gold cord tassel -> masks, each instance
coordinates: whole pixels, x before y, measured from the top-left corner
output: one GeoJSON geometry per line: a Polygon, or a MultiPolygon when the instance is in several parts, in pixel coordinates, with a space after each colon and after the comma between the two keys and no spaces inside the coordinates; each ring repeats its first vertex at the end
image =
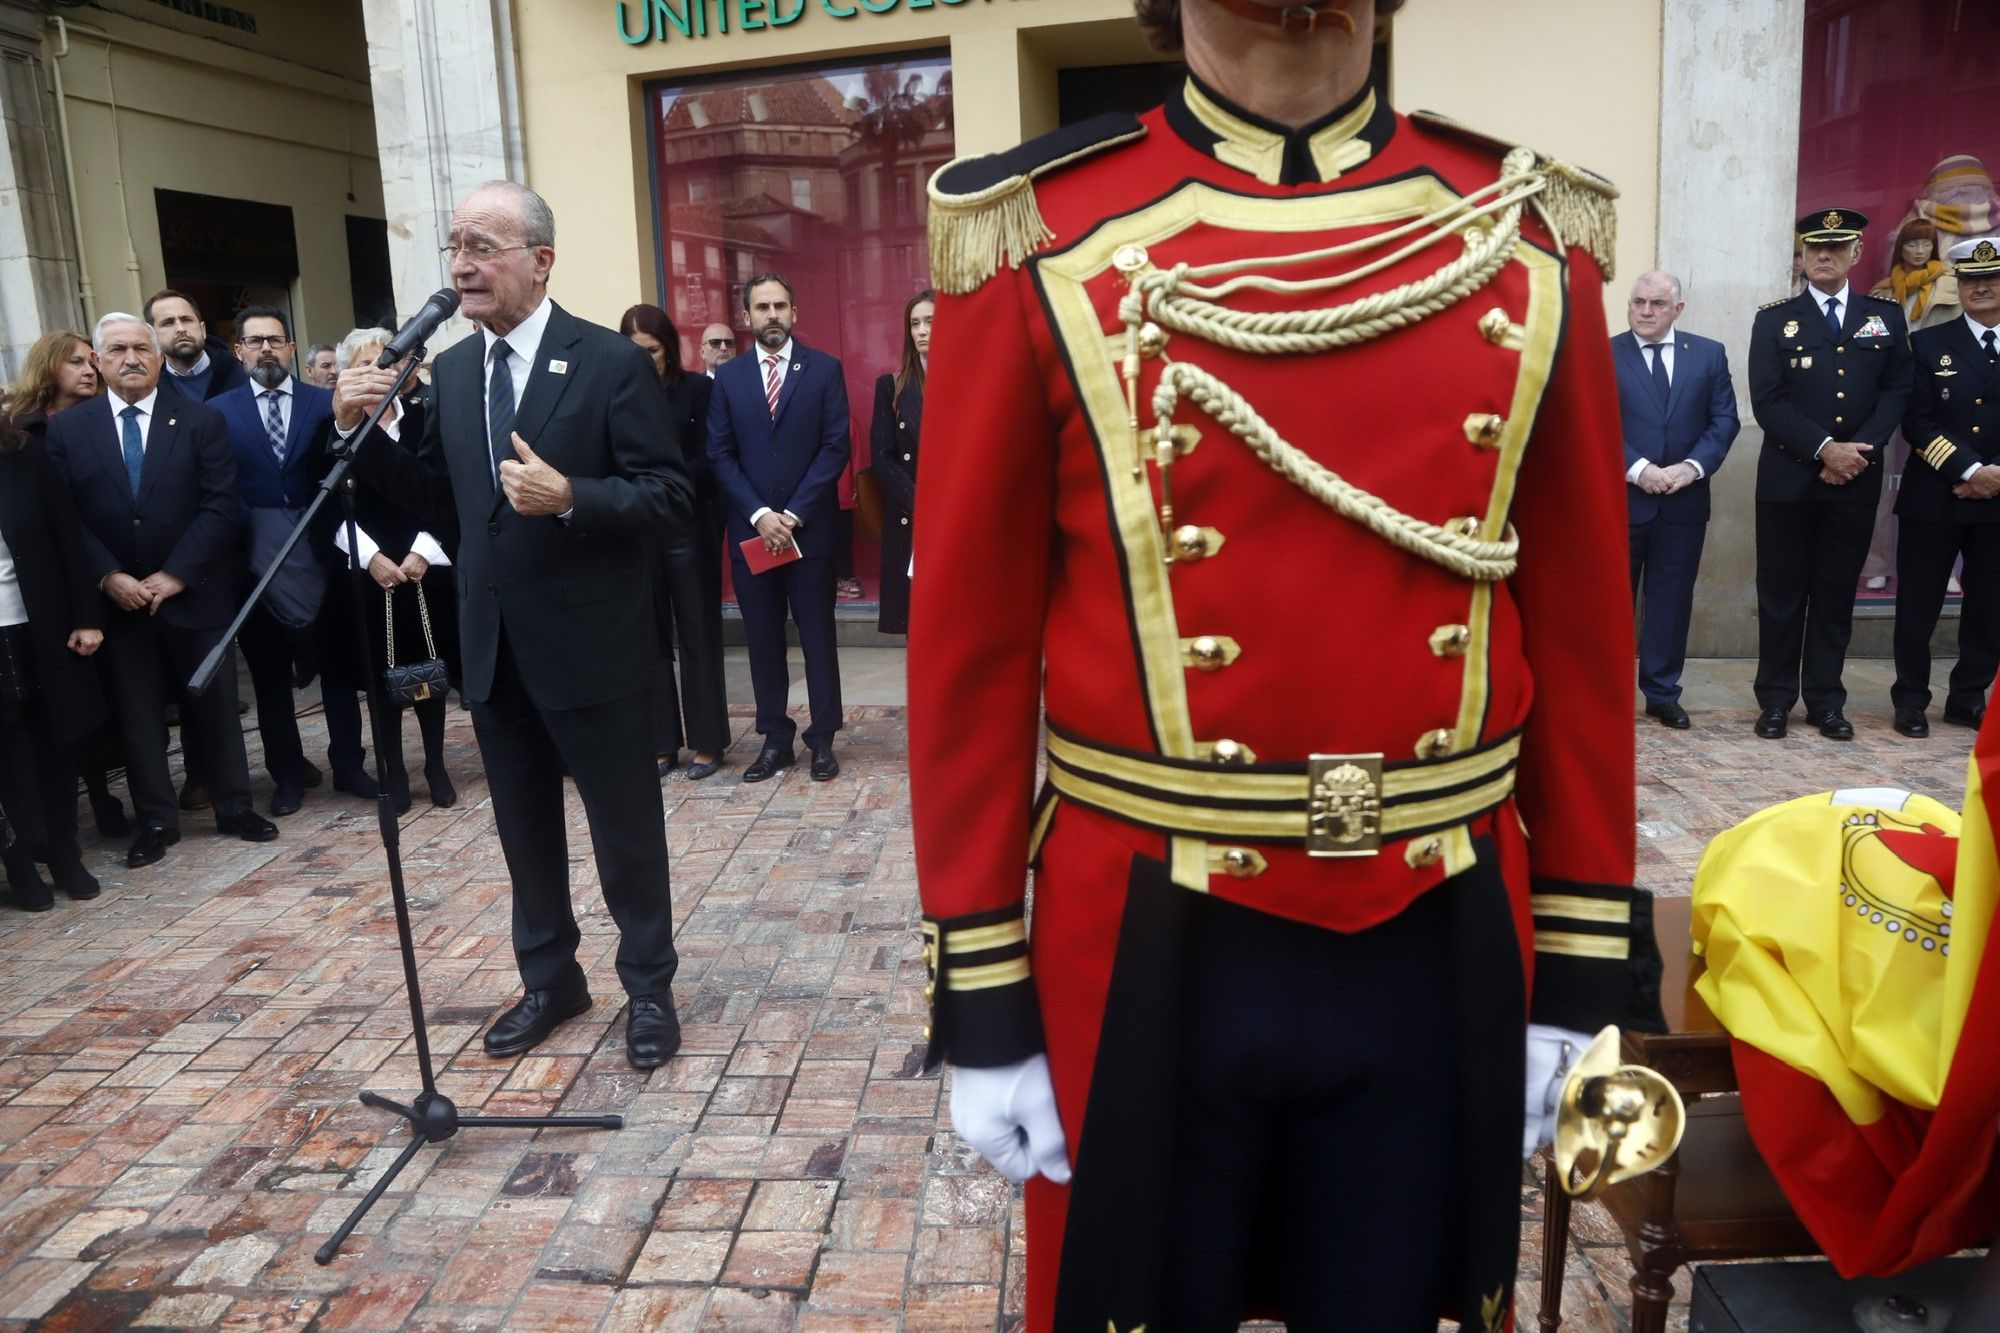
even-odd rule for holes
{"type": "Polygon", "coordinates": [[[939,291],[953,295],[969,294],[997,273],[1002,265],[1016,269],[1053,237],[1040,212],[1031,177],[1018,175],[975,195],[943,196],[932,181],[928,233],[932,281],[939,291]]]}

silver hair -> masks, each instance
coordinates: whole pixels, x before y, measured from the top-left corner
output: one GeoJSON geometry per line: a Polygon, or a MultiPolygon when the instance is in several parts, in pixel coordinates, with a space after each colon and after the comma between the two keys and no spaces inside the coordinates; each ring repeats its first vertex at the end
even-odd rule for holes
{"type": "Polygon", "coordinates": [[[387,345],[394,337],[393,331],[382,327],[360,327],[351,330],[342,337],[335,350],[335,371],[353,368],[355,356],[364,348],[373,345],[379,349],[387,345]]]}
{"type": "Polygon", "coordinates": [[[553,247],[555,243],[555,221],[552,209],[540,195],[525,185],[504,179],[484,181],[473,189],[472,194],[488,191],[504,193],[513,200],[515,216],[520,224],[523,244],[533,247],[553,247]]]}
{"type": "Polygon", "coordinates": [[[104,345],[104,335],[107,327],[117,324],[128,323],[137,325],[144,329],[156,352],[162,351],[158,334],[151,324],[137,315],[123,312],[111,312],[102,316],[94,325],[91,342],[94,350],[101,351],[104,345]]]}
{"type": "Polygon", "coordinates": [[[1653,270],[1642,274],[1635,280],[1632,291],[1636,294],[1640,286],[1662,281],[1671,288],[1673,303],[1680,304],[1684,299],[1682,285],[1677,276],[1663,270],[1653,270]]]}

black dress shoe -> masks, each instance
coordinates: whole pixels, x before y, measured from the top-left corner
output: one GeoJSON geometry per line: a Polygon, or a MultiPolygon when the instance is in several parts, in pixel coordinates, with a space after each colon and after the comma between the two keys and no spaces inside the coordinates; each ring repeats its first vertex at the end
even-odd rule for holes
{"type": "Polygon", "coordinates": [[[52,881],[70,898],[76,901],[85,901],[97,898],[101,893],[101,885],[82,863],[80,857],[73,854],[51,862],[50,868],[52,881]]]}
{"type": "Polygon", "coordinates": [[[1691,721],[1687,713],[1677,701],[1666,701],[1655,703],[1648,703],[1645,710],[1646,714],[1659,720],[1662,725],[1672,729],[1684,730],[1691,728],[1691,721]]]}
{"type": "Polygon", "coordinates": [[[1896,732],[1907,737],[1918,738],[1928,737],[1930,731],[1923,708],[1900,707],[1895,710],[1893,726],[1896,732]]]}
{"type": "Polygon", "coordinates": [[[682,1038],[678,1018],[670,1004],[663,1006],[655,996],[633,996],[628,1005],[626,1049],[629,1064],[634,1068],[644,1070],[658,1067],[678,1051],[682,1038]]]}
{"type": "Polygon", "coordinates": [[[794,766],[795,755],[791,748],[766,745],[752,763],[744,770],[742,781],[746,783],[761,782],[774,776],[782,770],[794,766]]]}
{"type": "Polygon", "coordinates": [[[380,789],[374,778],[364,771],[358,769],[347,773],[335,772],[332,779],[333,789],[337,792],[353,795],[363,800],[374,800],[380,795],[380,789]]]}
{"type": "Polygon", "coordinates": [[[1986,706],[1982,704],[1969,709],[1946,707],[1941,715],[1946,723],[1976,730],[1982,725],[1986,706]]]}
{"type": "Polygon", "coordinates": [[[457,803],[458,795],[448,772],[442,764],[425,766],[425,774],[431,806],[438,808],[451,808],[457,803]]]}
{"type": "Polygon", "coordinates": [[[269,813],[276,818],[295,814],[301,807],[303,802],[303,788],[301,783],[294,780],[279,783],[274,792],[269,805],[269,813]]]}
{"type": "Polygon", "coordinates": [[[1815,715],[1809,715],[1808,721],[1817,728],[1822,736],[1828,739],[1840,741],[1848,741],[1854,738],[1854,730],[1852,725],[1837,709],[1815,715]]]}
{"type": "Polygon", "coordinates": [[[1768,739],[1783,738],[1787,733],[1789,709],[1768,708],[1760,712],[1753,729],[1758,737],[1768,739]]]}
{"type": "Polygon", "coordinates": [[[300,785],[307,790],[319,788],[325,781],[323,772],[315,765],[309,761],[302,761],[302,769],[300,779],[300,785]]]}
{"type": "Polygon", "coordinates": [[[813,748],[809,772],[811,779],[815,781],[828,781],[838,776],[841,769],[830,745],[813,748]]]}
{"type": "Polygon", "coordinates": [[[657,757],[657,770],[658,776],[664,779],[681,766],[678,749],[671,754],[657,757]]]}
{"type": "Polygon", "coordinates": [[[587,990],[580,984],[573,990],[527,990],[522,999],[497,1018],[483,1036],[483,1046],[489,1056],[502,1057],[520,1054],[532,1049],[548,1037],[557,1025],[588,1010],[592,1002],[587,990]]]}
{"type": "Polygon", "coordinates": [[[216,828],[219,833],[237,837],[244,841],[260,843],[275,839],[278,834],[277,826],[249,809],[232,815],[217,815],[216,828]]]}
{"type": "Polygon", "coordinates": [[[180,790],[178,797],[178,807],[186,813],[206,809],[211,805],[211,792],[207,782],[199,778],[191,778],[186,780],[180,790]]]}
{"type": "Polygon", "coordinates": [[[126,863],[129,868],[138,868],[154,864],[163,858],[166,849],[181,840],[179,830],[169,830],[159,826],[146,826],[135,838],[128,851],[126,863]]]}
{"type": "Polygon", "coordinates": [[[50,910],[53,905],[53,894],[49,884],[42,879],[38,869],[24,842],[14,844],[5,854],[5,877],[12,892],[14,905],[27,912],[41,912],[50,910]]]}
{"type": "Polygon", "coordinates": [[[720,758],[714,760],[704,761],[696,760],[689,763],[683,775],[686,781],[700,781],[716,773],[722,767],[720,758]]]}

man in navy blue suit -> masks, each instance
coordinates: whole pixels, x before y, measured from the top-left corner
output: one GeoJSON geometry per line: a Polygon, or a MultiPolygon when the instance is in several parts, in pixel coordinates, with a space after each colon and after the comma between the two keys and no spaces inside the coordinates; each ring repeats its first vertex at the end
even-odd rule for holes
{"type": "MultiPolygon", "coordinates": [[[[292,373],[294,349],[287,315],[275,307],[258,305],[238,312],[236,354],[248,379],[209,401],[224,417],[236,461],[239,492],[244,505],[249,577],[260,577],[279,544],[311,502],[324,467],[320,441],[333,409],[331,392],[298,380],[292,373]]],[[[267,771],[276,785],[269,809],[274,817],[298,811],[310,776],[296,720],[294,693],[295,667],[302,655],[309,661],[310,631],[325,590],[326,573],[308,541],[297,546],[272,588],[246,622],[238,639],[252,676],[267,771]]],[[[325,703],[335,788],[373,798],[376,789],[361,771],[360,711],[353,695],[329,689],[325,703]]]]}
{"type": "Polygon", "coordinates": [[[795,299],[791,284],[778,274],[761,274],[745,285],[744,302],[757,343],[752,350],[717,367],[708,425],[708,450],[728,513],[732,583],[744,618],[762,750],[742,775],[745,782],[764,781],[794,763],[795,724],[786,712],[789,687],[785,625],[787,605],[800,633],[811,715],[805,734],[813,780],[827,781],[839,774],[831,743],[843,720],[834,621],[838,482],[851,450],[849,405],[840,361],[794,341],[795,299]],[[739,544],[758,539],[774,554],[795,544],[802,558],[752,575],[739,544]]]}
{"type": "Polygon", "coordinates": [[[1636,280],[1628,304],[1629,331],[1611,338],[1619,388],[1628,488],[1632,586],[1639,613],[1638,678],[1648,714],[1672,729],[1687,729],[1691,722],[1678,700],[1695,584],[1711,506],[1710,483],[1741,427],[1725,351],[1721,343],[1677,330],[1684,304],[1681,285],[1673,275],[1654,270],[1636,280]]]}

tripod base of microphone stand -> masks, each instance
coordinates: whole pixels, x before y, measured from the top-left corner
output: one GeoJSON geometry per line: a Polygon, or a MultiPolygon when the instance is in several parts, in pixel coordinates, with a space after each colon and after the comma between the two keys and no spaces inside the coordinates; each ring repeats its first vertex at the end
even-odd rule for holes
{"type": "Polygon", "coordinates": [[[314,1254],[315,1261],[322,1266],[330,1264],[359,1223],[424,1146],[449,1139],[462,1128],[579,1128],[617,1130],[624,1125],[620,1115],[584,1116],[508,1116],[460,1115],[454,1103],[440,1092],[421,1093],[408,1105],[369,1091],[362,1091],[358,1097],[364,1105],[385,1109],[409,1121],[415,1135],[334,1233],[314,1254]]]}

